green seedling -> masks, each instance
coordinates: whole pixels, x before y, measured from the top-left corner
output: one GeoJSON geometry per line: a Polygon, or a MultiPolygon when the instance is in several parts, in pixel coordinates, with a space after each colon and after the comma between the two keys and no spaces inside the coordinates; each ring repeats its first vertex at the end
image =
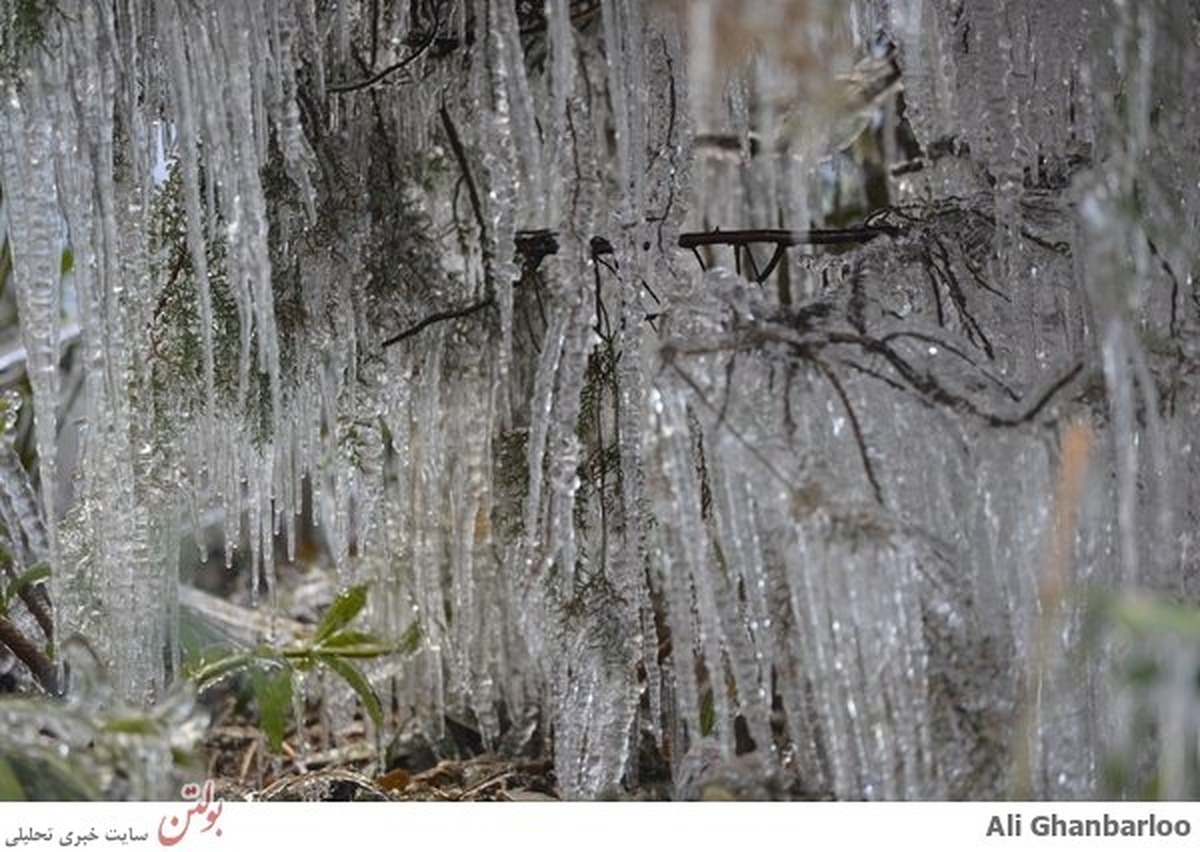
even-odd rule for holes
{"type": "Polygon", "coordinates": [[[322,669],[332,672],[354,691],[367,715],[379,730],[383,722],[382,702],[359,666],[359,661],[377,659],[393,654],[410,653],[420,644],[420,631],[415,625],[398,642],[387,643],[370,633],[353,629],[352,625],[367,604],[367,586],[358,585],[339,594],[324,615],[310,638],[284,647],[262,644],[250,650],[225,651],[202,661],[190,674],[201,692],[237,674],[246,673],[259,713],[260,724],[272,751],[278,753],[282,748],[287,716],[293,705],[294,673],[322,669]]]}

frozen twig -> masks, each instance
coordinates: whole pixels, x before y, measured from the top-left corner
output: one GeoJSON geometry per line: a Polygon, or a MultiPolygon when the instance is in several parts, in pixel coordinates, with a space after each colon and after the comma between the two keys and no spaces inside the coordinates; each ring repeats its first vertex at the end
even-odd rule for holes
{"type": "Polygon", "coordinates": [[[35,645],[15,623],[6,616],[0,615],[0,642],[25,664],[38,682],[49,694],[56,695],[60,693],[60,682],[56,665],[42,650],[35,645]]]}
{"type": "MultiPolygon", "coordinates": [[[[767,266],[756,276],[760,283],[774,271],[786,249],[801,246],[833,246],[862,244],[883,235],[894,236],[902,231],[895,225],[873,224],[849,228],[793,230],[780,229],[718,230],[682,233],[678,240],[678,248],[694,251],[705,246],[728,246],[738,249],[757,244],[776,245],[776,250],[767,266]]],[[[519,231],[516,237],[517,253],[522,257],[526,271],[536,269],[543,259],[559,252],[558,236],[550,230],[519,231]]],[[[431,325],[472,315],[492,305],[494,301],[490,293],[487,297],[461,306],[432,313],[385,340],[382,345],[386,348],[414,336],[431,325]]],[[[486,243],[486,230],[476,188],[466,167],[465,154],[444,106],[440,111],[448,139],[462,168],[474,212],[481,231],[481,240],[486,243]]],[[[612,243],[603,237],[596,236],[589,241],[593,259],[616,253],[612,243]]]]}

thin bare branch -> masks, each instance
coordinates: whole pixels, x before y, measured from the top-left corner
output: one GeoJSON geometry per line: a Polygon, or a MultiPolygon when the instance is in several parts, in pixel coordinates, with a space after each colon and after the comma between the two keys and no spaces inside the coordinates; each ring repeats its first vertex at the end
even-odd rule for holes
{"type": "Polygon", "coordinates": [[[42,650],[25,635],[17,625],[6,616],[0,615],[0,642],[12,651],[15,656],[25,664],[38,682],[51,695],[60,695],[60,682],[56,665],[42,650]]]}

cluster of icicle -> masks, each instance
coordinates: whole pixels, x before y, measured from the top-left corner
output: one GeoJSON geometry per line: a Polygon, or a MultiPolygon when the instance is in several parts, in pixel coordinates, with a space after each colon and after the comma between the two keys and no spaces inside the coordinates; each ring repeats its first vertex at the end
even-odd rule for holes
{"type": "MultiPolygon", "coordinates": [[[[174,510],[181,490],[202,487],[219,496],[234,526],[241,515],[242,482],[260,482],[264,466],[234,425],[219,422],[213,376],[212,311],[205,247],[220,222],[242,334],[241,366],[235,393],[245,396],[253,373],[263,373],[271,391],[270,417],[275,428],[284,421],[261,171],[271,138],[305,189],[309,164],[296,108],[293,46],[302,23],[269,2],[201,10],[191,3],[72,4],[43,11],[44,42],[26,51],[21,67],[5,84],[1,152],[8,232],[35,415],[43,514],[50,520],[44,553],[36,555],[53,566],[58,635],[88,635],[111,660],[122,693],[146,701],[165,687],[164,652],[172,643],[180,513],[174,510]],[[157,354],[152,336],[166,278],[150,240],[163,141],[169,128],[182,179],[188,242],[194,267],[208,412],[172,446],[161,440],[160,423],[176,413],[156,411],[151,401],[157,354]],[[82,417],[66,423],[59,392],[60,326],[67,307],[80,319],[79,360],[84,366],[82,417]],[[77,475],[60,487],[56,452],[60,431],[70,433],[78,454],[77,475]],[[198,160],[201,144],[208,178],[201,191],[198,160]],[[58,493],[74,493],[71,506],[59,504],[58,493]]],[[[267,484],[278,479],[267,465],[267,484]]]]}
{"type": "Polygon", "coordinates": [[[0,108],[0,177],[36,418],[40,481],[57,484],[59,430],[78,430],[77,471],[68,487],[41,489],[46,536],[31,543],[50,564],[59,636],[81,633],[97,643],[124,695],[147,702],[162,692],[173,665],[178,538],[219,508],[228,552],[246,541],[255,578],[281,536],[291,552],[305,483],[342,582],[370,580],[376,626],[398,637],[417,622],[422,648],[379,674],[407,712],[436,727],[447,710],[471,709],[489,741],[500,733],[500,708],[540,707],[565,795],[595,797],[634,782],[647,744],[673,758],[708,744],[726,760],[752,744],[793,790],[845,798],[992,796],[1023,783],[1037,797],[1095,793],[1103,747],[1120,721],[1109,709],[1102,648],[1087,658],[1080,601],[1046,593],[1046,576],[1113,589],[1137,583],[1179,595],[1193,590],[1184,538],[1196,487],[1189,424],[1198,402],[1185,374],[1156,385],[1146,339],[1188,340],[1198,321],[1186,269],[1195,268],[1196,166],[1197,111],[1177,88],[1199,70],[1171,4],[997,3],[971,7],[920,0],[739,4],[547,0],[542,17],[505,0],[437,3],[434,23],[399,9],[371,31],[371,3],[62,0],[47,12],[46,48],[29,51],[0,108]],[[817,163],[752,149],[822,98],[808,89],[786,116],[777,94],[795,74],[820,73],[823,38],[840,45],[828,67],[847,71],[881,31],[896,42],[911,133],[928,154],[923,170],[893,179],[894,200],[913,205],[904,229],[838,255],[798,252],[785,261],[796,301],[818,300],[858,317],[856,333],[886,340],[963,406],[898,380],[876,350],[820,351],[813,321],[791,321],[776,292],[674,250],[686,228],[801,228],[821,214],[817,163]],[[172,272],[154,235],[163,145],[180,183],[203,405],[166,407],[154,380],[166,357],[155,333],[172,272]],[[457,220],[438,281],[385,262],[407,236],[387,229],[388,203],[416,206],[438,226],[457,220]],[[788,19],[809,45],[789,65],[721,49],[711,23],[743,16],[788,19]],[[83,417],[66,423],[60,412],[59,336],[64,303],[79,317],[83,417]],[[1081,498],[1064,497],[1058,438],[1072,416],[1095,438],[1081,498]],[[216,280],[236,311],[236,375],[219,375],[216,280]],[[518,231],[552,230],[558,247],[533,273],[517,262],[518,231]],[[374,185],[419,153],[435,163],[431,187],[374,185]],[[487,297],[489,307],[382,345],[405,326],[487,297]],[[740,156],[708,159],[692,145],[696,131],[730,133],[740,156]],[[293,205],[271,202],[263,182],[269,168],[283,173],[293,205]],[[965,284],[965,305],[929,278],[932,262],[965,284]],[[1026,422],[1021,415],[1079,363],[1078,376],[1026,422]],[[594,257],[596,235],[613,251],[594,257]]]}

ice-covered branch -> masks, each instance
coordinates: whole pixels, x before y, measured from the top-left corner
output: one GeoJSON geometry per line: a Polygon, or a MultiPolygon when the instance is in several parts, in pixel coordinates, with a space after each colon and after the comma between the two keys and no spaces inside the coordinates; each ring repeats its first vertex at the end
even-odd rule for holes
{"type": "MultiPolygon", "coordinates": [[[[812,229],[801,230],[771,229],[716,230],[682,233],[677,244],[679,248],[695,251],[700,247],[725,246],[739,249],[758,244],[774,245],[777,249],[768,264],[756,277],[760,283],[770,276],[788,248],[803,246],[837,246],[862,244],[882,235],[897,236],[902,229],[894,225],[874,224],[848,228],[812,229]]],[[[551,230],[519,231],[516,236],[517,252],[527,270],[536,269],[543,259],[559,251],[558,236],[551,230]]],[[[383,344],[385,348],[412,337],[434,324],[473,315],[493,304],[494,300],[490,295],[475,302],[433,313],[385,340],[383,344]]],[[[457,136],[443,107],[442,115],[447,134],[461,164],[474,210],[482,233],[486,233],[475,187],[466,168],[465,157],[461,155],[457,136]]],[[[596,236],[589,241],[592,258],[614,254],[614,246],[605,237],[596,236]]]]}
{"type": "Polygon", "coordinates": [[[333,93],[348,93],[367,89],[408,66],[423,55],[434,42],[437,35],[437,24],[435,20],[435,24],[406,57],[388,66],[359,80],[349,82],[335,83],[329,86],[328,90],[333,93]]]}
{"type": "Polygon", "coordinates": [[[42,687],[51,694],[59,694],[60,688],[57,670],[52,660],[27,637],[16,624],[6,616],[0,615],[0,643],[10,649],[14,655],[26,665],[42,687]]]}

